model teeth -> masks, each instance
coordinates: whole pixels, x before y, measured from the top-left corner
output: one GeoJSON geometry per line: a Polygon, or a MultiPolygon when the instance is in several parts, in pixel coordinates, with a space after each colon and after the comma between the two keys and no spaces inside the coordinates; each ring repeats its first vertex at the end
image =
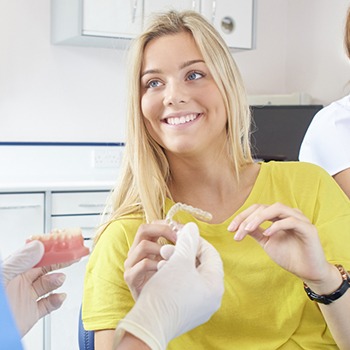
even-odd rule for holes
{"type": "Polygon", "coordinates": [[[188,122],[190,122],[196,119],[198,115],[196,114],[189,114],[189,115],[178,117],[171,117],[167,118],[167,123],[171,125],[177,125],[184,124],[188,122]]]}
{"type": "Polygon", "coordinates": [[[61,229],[54,229],[48,234],[33,235],[29,237],[29,240],[39,240],[43,242],[50,241],[59,241],[59,242],[72,240],[73,238],[81,235],[81,230],[79,229],[67,229],[69,230],[61,229]]]}

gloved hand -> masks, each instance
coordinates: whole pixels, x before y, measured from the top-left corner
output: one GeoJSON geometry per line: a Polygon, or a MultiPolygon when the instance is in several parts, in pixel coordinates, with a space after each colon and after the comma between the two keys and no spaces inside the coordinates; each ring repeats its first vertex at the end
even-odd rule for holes
{"type": "Polygon", "coordinates": [[[12,311],[21,335],[24,336],[40,318],[57,309],[61,306],[66,296],[64,293],[55,294],[51,294],[46,297],[40,298],[44,295],[58,288],[63,284],[66,276],[62,273],[56,273],[48,274],[46,273],[62,266],[57,266],[33,268],[41,259],[44,253],[44,245],[38,241],[33,241],[17,251],[4,260],[2,266],[3,277],[6,291],[12,311]]]}
{"type": "Polygon", "coordinates": [[[144,286],[135,305],[125,318],[119,322],[116,332],[115,347],[126,332],[132,334],[146,343],[151,349],[164,350],[170,340],[188,331],[209,320],[213,313],[217,311],[221,304],[221,300],[224,292],[223,273],[223,266],[220,256],[213,246],[200,237],[197,225],[192,222],[185,225],[179,232],[178,238],[173,252],[169,254],[168,246],[163,246],[161,250],[167,255],[171,255],[169,259],[144,286]],[[196,256],[200,264],[196,268],[196,256]]]}

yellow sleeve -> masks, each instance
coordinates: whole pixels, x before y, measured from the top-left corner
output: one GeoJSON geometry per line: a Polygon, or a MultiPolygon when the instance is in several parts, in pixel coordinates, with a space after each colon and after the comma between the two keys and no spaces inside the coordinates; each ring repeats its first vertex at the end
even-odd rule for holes
{"type": "Polygon", "coordinates": [[[116,220],[109,224],[99,239],[90,257],[87,265],[84,283],[84,291],[82,309],[82,314],[85,330],[92,330],[115,329],[118,322],[132,307],[134,302],[128,287],[124,280],[124,262],[141,221],[140,219],[130,219],[116,220]]]}
{"type": "Polygon", "coordinates": [[[317,228],[324,251],[328,261],[333,264],[341,264],[350,271],[350,200],[341,189],[333,178],[324,170],[320,168],[317,189],[317,194],[312,221],[317,228]]]}

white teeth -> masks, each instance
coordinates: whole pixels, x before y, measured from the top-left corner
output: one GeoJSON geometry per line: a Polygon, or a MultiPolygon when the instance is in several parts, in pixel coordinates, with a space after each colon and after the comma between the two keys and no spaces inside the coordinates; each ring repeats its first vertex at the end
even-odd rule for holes
{"type": "Polygon", "coordinates": [[[189,114],[189,115],[178,117],[171,117],[167,119],[167,123],[171,125],[177,125],[184,124],[191,121],[195,120],[197,118],[197,114],[189,114]]]}

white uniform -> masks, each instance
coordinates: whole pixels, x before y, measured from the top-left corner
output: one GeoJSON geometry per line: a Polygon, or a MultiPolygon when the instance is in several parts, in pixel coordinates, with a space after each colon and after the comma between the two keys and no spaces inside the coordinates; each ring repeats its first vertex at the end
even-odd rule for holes
{"type": "Polygon", "coordinates": [[[300,149],[299,160],[316,164],[324,168],[330,175],[334,175],[350,167],[350,95],[332,103],[317,113],[313,119],[306,133],[300,149]]]}

